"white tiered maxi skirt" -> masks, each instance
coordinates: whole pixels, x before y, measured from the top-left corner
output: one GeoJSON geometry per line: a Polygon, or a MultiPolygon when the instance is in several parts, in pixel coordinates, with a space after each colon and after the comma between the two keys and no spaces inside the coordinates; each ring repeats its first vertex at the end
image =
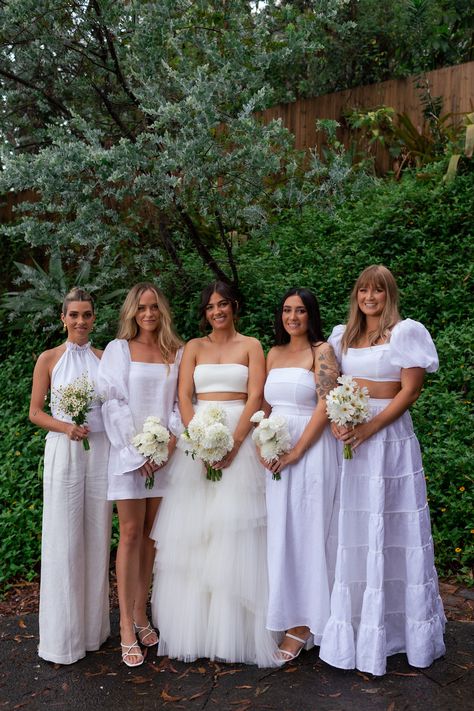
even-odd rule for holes
{"type": "MultiPolygon", "coordinates": [[[[406,651],[409,664],[418,667],[427,667],[445,652],[443,637],[445,618],[438,587],[424,475],[419,445],[414,433],[410,414],[406,411],[401,417],[355,449],[353,460],[343,460],[339,522],[339,538],[336,567],[336,577],[331,599],[331,616],[325,628],[320,649],[320,657],[331,665],[346,669],[355,668],[376,675],[385,674],[387,656],[406,651]]],[[[372,417],[385,408],[391,400],[370,400],[372,417]]]]}
{"type": "MultiPolygon", "coordinates": [[[[222,471],[222,479],[217,482],[207,481],[205,468],[199,459],[194,460],[184,452],[180,442],[169,466],[169,486],[151,534],[157,542],[157,552],[152,600],[153,623],[160,629],[159,654],[189,662],[201,657],[231,662],[251,663],[263,667],[276,666],[277,647],[273,635],[265,627],[268,590],[266,552],[265,471],[257,459],[254,445],[248,435],[231,465],[222,471]]],[[[245,404],[239,400],[215,402],[226,410],[229,428],[234,431],[245,404]]],[[[197,402],[197,410],[210,402],[197,402]]]]}

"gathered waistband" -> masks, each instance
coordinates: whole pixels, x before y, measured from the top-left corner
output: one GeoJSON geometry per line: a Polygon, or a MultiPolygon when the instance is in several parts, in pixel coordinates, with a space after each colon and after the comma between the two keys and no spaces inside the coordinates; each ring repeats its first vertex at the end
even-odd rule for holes
{"type": "Polygon", "coordinates": [[[239,406],[244,407],[246,404],[246,400],[240,399],[233,400],[197,400],[194,407],[203,407],[207,405],[229,407],[234,407],[239,406]]]}

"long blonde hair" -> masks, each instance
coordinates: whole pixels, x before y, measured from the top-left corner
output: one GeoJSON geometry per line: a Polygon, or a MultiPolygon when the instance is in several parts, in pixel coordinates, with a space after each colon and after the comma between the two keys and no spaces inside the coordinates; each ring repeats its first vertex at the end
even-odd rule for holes
{"type": "Polygon", "coordinates": [[[368,267],[362,271],[355,283],[351,294],[348,320],[341,344],[343,352],[347,352],[347,348],[357,344],[366,333],[367,326],[366,317],[359,308],[357,298],[359,289],[370,286],[383,289],[386,294],[386,301],[377,329],[367,334],[369,345],[375,345],[380,338],[389,340],[391,331],[400,318],[398,303],[398,290],[395,279],[389,269],[383,265],[377,264],[368,267]]]}
{"type": "Polygon", "coordinates": [[[139,329],[135,317],[137,313],[141,296],[147,291],[151,291],[155,294],[160,314],[160,319],[159,328],[157,331],[157,342],[162,356],[165,363],[169,363],[173,360],[178,349],[184,344],[174,330],[170,308],[167,300],[163,293],[153,284],[149,282],[142,282],[133,286],[128,293],[121,308],[118,327],[117,338],[131,340],[137,336],[139,329]]]}

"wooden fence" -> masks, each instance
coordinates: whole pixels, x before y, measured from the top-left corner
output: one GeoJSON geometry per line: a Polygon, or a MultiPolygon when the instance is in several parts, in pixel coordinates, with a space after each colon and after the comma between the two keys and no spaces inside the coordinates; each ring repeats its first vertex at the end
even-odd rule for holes
{"type": "MultiPolygon", "coordinates": [[[[334,119],[342,123],[338,136],[346,146],[350,145],[354,135],[345,124],[344,115],[354,109],[372,109],[384,106],[392,107],[398,113],[406,113],[417,128],[422,129],[423,117],[421,99],[421,90],[416,85],[416,81],[421,77],[410,77],[403,79],[386,81],[382,83],[354,88],[327,95],[305,99],[300,99],[290,104],[278,105],[259,113],[265,122],[281,117],[283,124],[295,135],[295,144],[298,149],[320,148],[322,137],[316,132],[316,119],[334,119]]],[[[442,114],[452,113],[460,116],[465,113],[474,111],[474,61],[463,64],[444,68],[426,73],[422,78],[428,82],[431,97],[442,97],[443,102],[442,114]]],[[[376,149],[376,165],[378,172],[384,173],[390,166],[390,158],[387,151],[376,149]]]]}
{"type": "MultiPolygon", "coordinates": [[[[390,106],[400,113],[406,112],[416,127],[421,128],[423,123],[422,107],[420,99],[420,89],[416,87],[416,77],[409,77],[405,79],[387,81],[382,83],[354,88],[323,96],[298,100],[290,104],[280,105],[270,108],[259,114],[266,122],[276,118],[281,118],[284,125],[295,135],[295,144],[298,149],[320,148],[322,139],[316,130],[316,119],[335,119],[341,123],[339,136],[346,146],[350,145],[354,135],[344,123],[344,114],[353,109],[371,109],[382,106],[390,106]]],[[[460,115],[474,110],[474,62],[467,63],[430,72],[424,76],[428,82],[432,97],[443,97],[443,113],[450,113],[460,115]]],[[[22,199],[31,198],[33,194],[28,192],[23,195],[10,194],[0,199],[0,222],[9,222],[12,218],[12,207],[22,199]]],[[[377,172],[382,173],[391,167],[388,152],[378,147],[375,156],[377,172]]]]}

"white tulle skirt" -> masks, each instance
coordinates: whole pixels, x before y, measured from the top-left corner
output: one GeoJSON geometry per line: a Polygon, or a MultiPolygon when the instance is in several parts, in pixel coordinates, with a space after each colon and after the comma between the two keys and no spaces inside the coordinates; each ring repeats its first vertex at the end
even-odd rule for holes
{"type": "MultiPolygon", "coordinates": [[[[414,433],[410,414],[406,411],[401,417],[355,449],[353,460],[343,460],[335,583],[331,599],[331,616],[325,628],[320,649],[320,657],[331,665],[346,669],[355,668],[376,675],[385,674],[387,656],[405,651],[410,664],[416,667],[427,667],[445,652],[443,637],[445,618],[438,588],[424,475],[419,444],[414,433]]],[[[372,417],[384,409],[391,400],[371,400],[372,417]]]]}
{"type": "MultiPolygon", "coordinates": [[[[189,662],[201,657],[231,662],[254,663],[261,667],[276,666],[277,644],[272,634],[265,627],[268,592],[266,552],[266,521],[264,469],[257,460],[254,445],[248,435],[230,467],[224,469],[219,483],[206,480],[206,471],[201,461],[185,454],[181,442],[170,463],[169,485],[151,534],[157,542],[157,551],[152,599],[153,622],[160,630],[159,654],[189,662]]],[[[234,431],[244,406],[241,400],[216,403],[225,408],[230,429],[234,431]]],[[[197,409],[209,402],[197,403],[197,409]]]]}

